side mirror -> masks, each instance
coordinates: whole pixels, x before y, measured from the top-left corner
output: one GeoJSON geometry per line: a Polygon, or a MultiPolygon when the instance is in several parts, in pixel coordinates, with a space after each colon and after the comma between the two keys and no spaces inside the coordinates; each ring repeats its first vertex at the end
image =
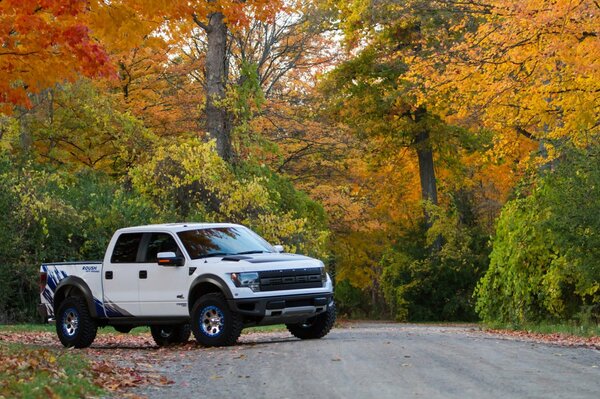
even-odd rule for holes
{"type": "Polygon", "coordinates": [[[185,264],[185,260],[183,256],[178,256],[173,252],[161,252],[157,254],[157,261],[160,266],[182,266],[185,264]]]}
{"type": "Polygon", "coordinates": [[[284,247],[281,245],[274,245],[273,247],[277,253],[281,253],[284,252],[284,247]]]}

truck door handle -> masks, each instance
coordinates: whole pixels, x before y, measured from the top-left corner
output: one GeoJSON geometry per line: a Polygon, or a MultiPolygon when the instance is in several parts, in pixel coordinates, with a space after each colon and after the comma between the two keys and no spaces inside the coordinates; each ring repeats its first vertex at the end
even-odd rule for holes
{"type": "Polygon", "coordinates": [[[106,271],[105,274],[105,279],[113,279],[113,272],[111,271],[106,271]]]}
{"type": "Polygon", "coordinates": [[[140,270],[139,273],[139,278],[142,279],[146,279],[147,277],[147,271],[145,270],[140,270]]]}

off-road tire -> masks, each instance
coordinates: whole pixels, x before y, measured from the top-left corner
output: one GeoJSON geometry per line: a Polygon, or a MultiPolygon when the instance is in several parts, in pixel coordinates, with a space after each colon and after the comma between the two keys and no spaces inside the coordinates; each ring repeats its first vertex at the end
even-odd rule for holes
{"type": "Polygon", "coordinates": [[[85,300],[80,297],[67,297],[60,305],[57,311],[56,328],[57,334],[62,344],[66,347],[85,348],[90,346],[93,342],[97,333],[97,324],[91,316],[85,300]]]}
{"type": "Polygon", "coordinates": [[[302,339],[318,339],[323,337],[329,333],[335,322],[336,318],[336,312],[335,305],[333,302],[325,312],[311,318],[302,323],[290,324],[285,324],[289,332],[296,337],[302,339]]]}
{"type": "Polygon", "coordinates": [[[203,346],[209,347],[230,346],[235,344],[240,335],[243,328],[243,319],[239,314],[230,310],[224,297],[221,293],[210,293],[204,295],[197,300],[192,309],[191,318],[191,325],[192,331],[198,343],[203,346]]]}
{"type": "Polygon", "coordinates": [[[183,324],[179,325],[152,326],[150,327],[152,336],[155,342],[159,346],[165,346],[186,343],[189,339],[191,333],[189,324],[183,324]]]}

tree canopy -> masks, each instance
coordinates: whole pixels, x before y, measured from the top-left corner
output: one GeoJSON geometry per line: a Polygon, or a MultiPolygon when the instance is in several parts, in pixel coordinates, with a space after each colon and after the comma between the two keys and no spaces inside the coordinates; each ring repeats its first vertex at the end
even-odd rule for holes
{"type": "Polygon", "coordinates": [[[245,0],[0,0],[0,209],[8,227],[0,233],[0,268],[10,268],[18,273],[0,273],[0,321],[31,318],[36,300],[36,273],[40,262],[99,257],[114,228],[135,224],[183,221],[231,221],[247,224],[287,250],[321,257],[335,281],[338,310],[348,316],[394,318],[400,320],[477,320],[518,324],[533,321],[597,321],[600,317],[599,265],[594,246],[600,231],[597,223],[600,127],[600,7],[596,0],[482,0],[351,0],[245,0]]]}

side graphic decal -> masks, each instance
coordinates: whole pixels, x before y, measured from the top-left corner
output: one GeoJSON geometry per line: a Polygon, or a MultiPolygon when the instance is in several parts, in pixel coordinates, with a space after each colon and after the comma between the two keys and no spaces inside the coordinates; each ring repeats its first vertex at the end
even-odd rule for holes
{"type": "Polygon", "coordinates": [[[107,298],[105,297],[104,307],[106,314],[107,317],[130,317],[133,315],[128,312],[112,302],[107,298]]]}
{"type": "MultiPolygon", "coordinates": [[[[55,291],[58,285],[64,278],[68,277],[68,275],[65,271],[61,270],[54,266],[42,265],[41,271],[47,273],[47,282],[46,286],[41,294],[43,298],[42,302],[46,307],[49,315],[54,317],[54,311],[53,307],[55,291]]],[[[96,312],[99,317],[105,317],[105,311],[103,302],[93,296],[93,300],[96,312]]]]}

